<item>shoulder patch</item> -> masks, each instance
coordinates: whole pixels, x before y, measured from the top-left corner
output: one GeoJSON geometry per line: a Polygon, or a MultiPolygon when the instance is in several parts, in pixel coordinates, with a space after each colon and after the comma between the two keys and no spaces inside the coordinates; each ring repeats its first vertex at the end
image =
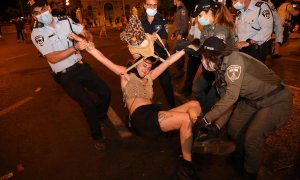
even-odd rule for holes
{"type": "Polygon", "coordinates": [[[227,69],[227,75],[230,80],[231,81],[233,82],[239,79],[240,78],[241,70],[241,66],[239,65],[230,65],[227,69]]]}
{"type": "Polygon", "coordinates": [[[270,11],[268,10],[264,10],[262,13],[262,14],[265,18],[270,19],[270,11]]]}
{"type": "Polygon", "coordinates": [[[39,35],[34,38],[36,43],[40,46],[43,46],[44,41],[44,37],[41,35],[39,35]]]}
{"type": "Polygon", "coordinates": [[[265,2],[257,2],[255,5],[255,6],[260,7],[261,7],[261,5],[265,2]]]}

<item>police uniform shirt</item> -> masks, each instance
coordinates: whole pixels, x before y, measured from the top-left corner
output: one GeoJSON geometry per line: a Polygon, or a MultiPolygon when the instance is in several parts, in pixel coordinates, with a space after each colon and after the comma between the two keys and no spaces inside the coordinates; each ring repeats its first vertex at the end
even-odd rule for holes
{"type": "Polygon", "coordinates": [[[224,95],[220,99],[214,106],[212,110],[208,112],[205,116],[207,120],[211,122],[215,120],[232,107],[232,106],[238,99],[240,97],[246,98],[250,100],[254,100],[262,97],[278,87],[282,80],[271,70],[262,63],[254,58],[246,54],[241,52],[234,51],[228,56],[224,57],[223,63],[226,64],[225,79],[227,84],[226,89],[224,95]]]}
{"type": "MultiPolygon", "coordinates": [[[[72,46],[73,46],[73,42],[72,41],[68,39],[68,35],[73,32],[72,31],[70,27],[71,25],[74,32],[74,33],[79,34],[81,33],[83,29],[82,25],[78,23],[78,24],[69,19],[69,22],[66,18],[59,21],[57,17],[53,17],[53,18],[55,22],[55,28],[49,27],[51,26],[46,26],[35,28],[33,30],[31,36],[32,42],[41,53],[41,54],[46,55],[50,53],[55,51],[59,51],[67,49],[72,46]]],[[[77,62],[82,59],[82,57],[80,53],[73,53],[73,54],[66,58],[54,64],[48,61],[49,64],[52,70],[56,73],[62,71],[67,68],[73,65],[77,62]]]]}
{"type": "MultiPolygon", "coordinates": [[[[167,22],[160,14],[156,13],[153,20],[151,24],[149,22],[147,19],[147,16],[143,16],[141,19],[141,22],[144,29],[145,33],[153,34],[155,31],[159,35],[161,39],[165,39],[166,40],[168,39],[167,28],[167,22]]],[[[157,54],[158,52],[158,55],[165,54],[167,54],[166,53],[163,47],[159,46],[155,41],[154,45],[154,49],[157,54]]]]}
{"type": "Polygon", "coordinates": [[[275,42],[277,42],[282,43],[283,39],[283,28],[281,22],[281,20],[279,14],[276,9],[274,5],[271,1],[272,0],[263,0],[261,1],[267,3],[267,4],[271,10],[273,16],[274,22],[274,28],[275,38],[275,42]]]}
{"type": "Polygon", "coordinates": [[[269,40],[273,31],[273,18],[270,9],[267,4],[263,2],[255,0],[251,0],[249,5],[247,9],[245,10],[243,9],[237,14],[235,24],[236,22],[236,30],[239,41],[245,41],[248,39],[252,39],[256,41],[260,45],[269,40]]]}
{"type": "Polygon", "coordinates": [[[177,10],[174,23],[174,30],[175,36],[180,35],[182,35],[187,36],[188,30],[188,26],[189,18],[188,11],[185,6],[180,6],[182,7],[178,7],[177,10]]]}
{"type": "Polygon", "coordinates": [[[236,50],[234,37],[233,32],[231,32],[229,28],[223,25],[217,24],[214,26],[208,25],[204,26],[202,31],[201,32],[200,44],[202,45],[207,38],[214,36],[218,37],[218,38],[223,40],[226,45],[226,49],[229,50],[236,50]]]}

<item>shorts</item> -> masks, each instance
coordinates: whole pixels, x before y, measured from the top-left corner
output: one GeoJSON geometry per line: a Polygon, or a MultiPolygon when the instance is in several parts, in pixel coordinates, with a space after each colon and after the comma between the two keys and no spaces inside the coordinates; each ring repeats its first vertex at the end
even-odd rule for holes
{"type": "Polygon", "coordinates": [[[139,134],[143,136],[156,136],[161,134],[162,133],[158,120],[158,112],[162,110],[160,108],[158,105],[154,104],[150,104],[148,105],[144,105],[139,107],[134,111],[130,117],[131,119],[131,124],[133,129],[139,134]]]}

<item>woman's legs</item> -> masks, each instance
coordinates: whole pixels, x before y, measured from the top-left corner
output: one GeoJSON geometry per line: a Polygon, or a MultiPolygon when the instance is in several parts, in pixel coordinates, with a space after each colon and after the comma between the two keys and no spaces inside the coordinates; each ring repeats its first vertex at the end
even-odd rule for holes
{"type": "Polygon", "coordinates": [[[200,114],[201,112],[200,104],[196,101],[191,101],[189,102],[184,104],[169,111],[161,111],[160,110],[158,119],[160,126],[161,130],[165,132],[179,129],[180,131],[180,139],[183,158],[188,161],[192,161],[192,157],[191,154],[193,137],[192,134],[192,130],[193,120],[195,121],[200,114]]]}

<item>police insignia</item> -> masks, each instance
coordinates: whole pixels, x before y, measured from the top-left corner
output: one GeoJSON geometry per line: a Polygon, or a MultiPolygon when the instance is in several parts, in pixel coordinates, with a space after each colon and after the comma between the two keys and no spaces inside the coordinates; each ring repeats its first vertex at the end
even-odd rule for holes
{"type": "Polygon", "coordinates": [[[230,80],[230,81],[234,82],[234,81],[239,79],[241,72],[241,66],[239,65],[230,65],[227,69],[227,75],[230,80]]]}
{"type": "Polygon", "coordinates": [[[264,10],[262,13],[263,16],[268,19],[270,18],[270,11],[268,10],[264,10]]]}
{"type": "Polygon", "coordinates": [[[44,41],[44,37],[41,35],[39,35],[35,37],[35,42],[41,46],[43,46],[44,41]]]}
{"type": "Polygon", "coordinates": [[[155,25],[155,31],[160,31],[158,30],[162,29],[162,25],[155,25]]]}

